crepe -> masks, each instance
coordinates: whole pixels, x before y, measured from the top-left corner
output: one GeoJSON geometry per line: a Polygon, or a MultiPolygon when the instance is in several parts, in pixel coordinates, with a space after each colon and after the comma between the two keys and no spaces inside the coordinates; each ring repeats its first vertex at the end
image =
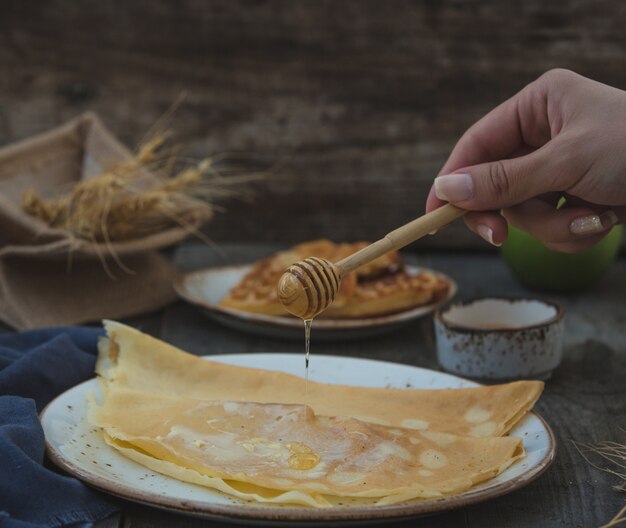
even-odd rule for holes
{"type": "Polygon", "coordinates": [[[303,405],[303,379],[279,372],[231,366],[200,359],[122,324],[105,321],[107,337],[100,340],[96,370],[102,386],[102,401],[90,400],[89,423],[102,428],[105,441],[127,457],[165,475],[258,502],[328,508],[337,497],[368,499],[382,506],[419,498],[434,498],[466,491],[476,484],[493,477],[525,455],[520,438],[502,437],[532,406],[542,391],[542,382],[521,382],[498,386],[448,390],[381,389],[309,383],[307,405],[303,405]]]}
{"type": "MultiPolygon", "coordinates": [[[[543,390],[543,381],[522,381],[506,384],[463,389],[431,390],[373,388],[325,384],[309,381],[307,402],[317,414],[327,416],[347,416],[367,422],[390,426],[435,431],[474,437],[495,437],[504,435],[531,409],[543,390]]],[[[234,366],[201,359],[122,324],[109,321],[104,323],[108,336],[99,343],[100,353],[95,370],[104,382],[104,391],[111,387],[121,387],[168,396],[181,396],[204,400],[220,400],[295,404],[303,402],[303,379],[286,373],[234,366]]]]}
{"type": "Polygon", "coordinates": [[[498,474],[524,454],[519,438],[469,438],[442,433],[387,427],[363,422],[350,418],[317,416],[303,405],[268,404],[227,401],[206,401],[182,397],[164,396],[117,387],[110,390],[102,406],[92,407],[91,422],[105,429],[105,440],[124,455],[157,471],[181,480],[207,486],[244,498],[264,502],[287,503],[318,507],[331,506],[327,497],[352,497],[376,499],[376,504],[391,504],[417,498],[431,498],[464,491],[474,485],[498,474]]]}
{"type": "MultiPolygon", "coordinates": [[[[343,277],[334,303],[318,317],[341,318],[370,317],[393,313],[434,302],[444,298],[449,288],[448,281],[430,272],[408,273],[398,252],[390,252],[353,272],[343,277]]],[[[365,242],[336,244],[328,240],[317,240],[297,245],[256,263],[242,279],[220,302],[221,306],[237,310],[270,315],[289,316],[277,297],[276,286],[281,276],[289,265],[312,256],[324,258],[334,263],[369,245],[365,242]]]]}

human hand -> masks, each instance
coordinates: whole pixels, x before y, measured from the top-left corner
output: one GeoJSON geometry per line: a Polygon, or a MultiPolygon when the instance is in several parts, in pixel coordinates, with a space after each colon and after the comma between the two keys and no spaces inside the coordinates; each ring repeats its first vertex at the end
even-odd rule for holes
{"type": "Polygon", "coordinates": [[[563,252],[576,252],[589,248],[599,241],[614,224],[626,221],[626,92],[607,86],[566,70],[551,70],[496,108],[467,130],[456,145],[430,191],[427,201],[427,213],[448,201],[471,212],[465,215],[465,221],[470,228],[494,245],[501,245],[507,235],[507,222],[529,233],[543,242],[548,248],[563,252]],[[566,204],[557,210],[557,202],[565,196],[566,204]]]}

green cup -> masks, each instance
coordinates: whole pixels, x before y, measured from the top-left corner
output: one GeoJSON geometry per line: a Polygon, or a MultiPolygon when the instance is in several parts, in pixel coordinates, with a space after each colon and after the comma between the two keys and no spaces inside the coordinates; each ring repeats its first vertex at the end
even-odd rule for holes
{"type": "Polygon", "coordinates": [[[501,248],[502,255],[514,275],[520,283],[529,288],[542,291],[564,292],[579,291],[589,287],[603,276],[613,263],[620,249],[623,236],[623,226],[616,226],[597,244],[591,249],[575,254],[568,254],[556,252],[548,249],[539,241],[530,235],[509,225],[509,233],[508,238],[501,248]]]}

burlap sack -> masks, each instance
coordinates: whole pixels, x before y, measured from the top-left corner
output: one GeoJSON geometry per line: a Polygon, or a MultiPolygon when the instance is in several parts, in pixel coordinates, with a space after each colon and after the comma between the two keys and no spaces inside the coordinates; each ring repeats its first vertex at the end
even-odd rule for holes
{"type": "Polygon", "coordinates": [[[173,300],[175,295],[172,285],[176,272],[172,265],[155,251],[181,240],[189,234],[189,229],[173,228],[142,238],[113,244],[112,248],[69,237],[65,231],[51,228],[41,221],[25,213],[21,207],[23,192],[32,188],[45,197],[66,193],[74,182],[96,176],[112,165],[130,157],[131,153],[109,132],[94,114],[87,113],[56,129],[0,149],[0,319],[18,329],[82,323],[104,318],[117,318],[134,315],[160,308],[173,300]],[[111,257],[111,249],[132,273],[123,270],[111,257]]]}

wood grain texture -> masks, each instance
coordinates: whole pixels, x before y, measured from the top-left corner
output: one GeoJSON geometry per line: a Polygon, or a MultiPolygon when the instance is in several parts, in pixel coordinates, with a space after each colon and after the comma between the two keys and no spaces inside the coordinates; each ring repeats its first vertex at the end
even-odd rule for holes
{"type": "MultiPolygon", "coordinates": [[[[123,141],[133,146],[182,91],[188,91],[187,103],[179,110],[174,125],[190,156],[236,150],[250,153],[255,165],[282,161],[281,170],[260,187],[254,204],[228,203],[228,214],[218,217],[207,230],[215,240],[292,242],[325,236],[346,240],[374,239],[420,214],[431,182],[460,133],[481,115],[551,67],[567,67],[604,82],[626,89],[626,3],[616,0],[524,0],[354,1],[226,0],[169,2],[165,0],[107,1],[27,0],[3,3],[0,21],[0,145],[48,129],[88,108],[96,111],[123,141]]],[[[421,247],[488,247],[458,224],[420,242],[421,247]]]]}
{"type": "MultiPolygon", "coordinates": [[[[386,523],[387,528],[414,526],[418,528],[453,527],[476,528],[499,526],[510,528],[584,528],[606,524],[623,505],[624,495],[613,489],[617,479],[593,468],[582,459],[572,442],[593,443],[608,440],[626,443],[626,310],[623,303],[623,293],[626,289],[626,258],[620,258],[596,288],[580,294],[551,295],[545,299],[560,303],[565,310],[564,360],[549,381],[536,408],[551,426],[557,438],[557,458],[551,468],[537,480],[521,490],[489,502],[407,523],[386,523]]],[[[123,321],[197,355],[262,352],[303,352],[304,343],[260,337],[241,333],[222,326],[205,317],[198,308],[183,302],[178,302],[159,312],[123,321]]],[[[360,341],[336,342],[316,342],[314,328],[312,335],[312,368],[317,355],[330,354],[389,361],[438,370],[431,317],[425,317],[387,335],[360,341]]],[[[537,293],[528,291],[515,282],[501,259],[493,255],[440,253],[432,252],[409,258],[411,262],[436,269],[453,277],[458,285],[460,299],[494,295],[537,297],[537,293]]],[[[218,252],[201,244],[187,243],[178,248],[171,257],[182,271],[188,272],[211,266],[248,263],[269,255],[281,247],[274,244],[223,244],[218,252]]],[[[122,515],[105,520],[98,528],[122,527],[153,528],[222,527],[225,523],[193,519],[113,498],[122,515]]],[[[6,326],[0,326],[2,332],[11,331],[6,326]]]]}
{"type": "MultiPolygon", "coordinates": [[[[626,260],[621,258],[597,288],[578,295],[551,295],[549,299],[562,304],[566,310],[564,360],[548,384],[536,408],[552,427],[557,437],[557,459],[548,472],[528,486],[514,493],[482,504],[404,524],[387,522],[387,527],[414,526],[418,528],[506,526],[512,528],[553,528],[601,526],[623,505],[624,496],[611,488],[616,479],[590,467],[576,451],[571,441],[594,443],[604,440],[625,441],[626,417],[626,312],[623,306],[623,293],[626,289],[626,260]]],[[[153,316],[131,321],[177,346],[199,355],[256,352],[303,352],[303,343],[264,338],[240,333],[221,326],[208,319],[196,307],[180,302],[153,316]]],[[[312,334],[312,365],[314,369],[316,355],[331,354],[384,360],[437,369],[431,318],[425,318],[389,335],[360,341],[327,343],[315,341],[315,329],[312,334]]],[[[495,256],[474,254],[462,257],[449,253],[428,253],[413,262],[437,269],[454,277],[458,284],[461,298],[489,295],[537,295],[519,286],[512,278],[502,261],[495,256]]],[[[227,262],[245,263],[271,254],[278,247],[270,244],[245,245],[227,244],[222,245],[223,256],[200,244],[185,244],[176,251],[174,258],[180,269],[190,271],[227,262]]],[[[140,528],[222,526],[221,522],[200,521],[123,502],[124,526],[140,528]]]]}

